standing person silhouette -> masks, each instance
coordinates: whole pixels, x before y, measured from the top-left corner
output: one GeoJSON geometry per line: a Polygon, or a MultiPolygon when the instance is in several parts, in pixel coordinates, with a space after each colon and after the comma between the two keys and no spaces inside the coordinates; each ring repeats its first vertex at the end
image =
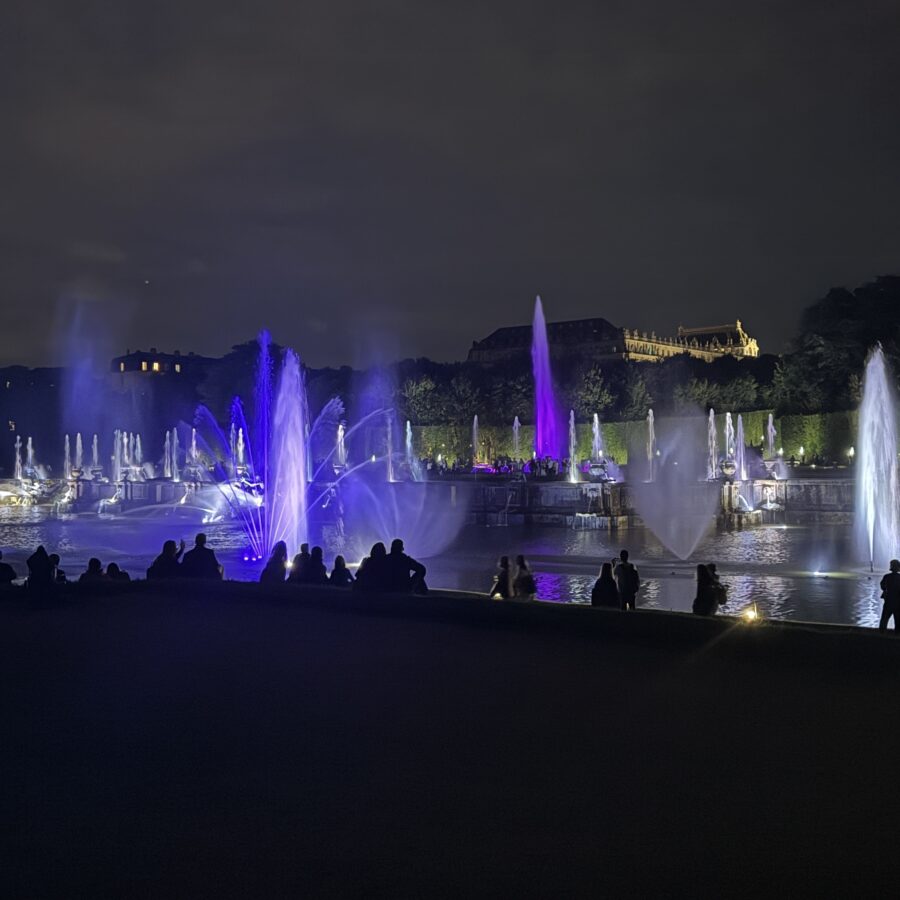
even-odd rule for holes
{"type": "Polygon", "coordinates": [[[494,578],[489,594],[490,598],[508,599],[512,594],[512,578],[510,570],[509,557],[504,555],[499,558],[498,565],[498,570],[494,578]]]}
{"type": "Polygon", "coordinates": [[[599,576],[594,585],[591,596],[591,605],[619,609],[621,608],[621,602],[617,585],[613,575],[612,563],[603,563],[599,576]]]}
{"type": "Polygon", "coordinates": [[[0,588],[9,587],[13,583],[17,576],[16,572],[11,565],[2,561],[2,552],[0,552],[0,588]]]}
{"type": "Polygon", "coordinates": [[[879,631],[886,631],[889,620],[892,616],[894,620],[894,632],[900,631],[900,560],[892,559],[889,565],[890,571],[881,578],[880,586],[882,593],[883,607],[879,625],[879,631]]]}
{"type": "Polygon", "coordinates": [[[615,578],[619,592],[622,610],[634,610],[636,606],[636,597],[641,584],[638,571],[634,565],[629,562],[629,552],[623,548],[619,555],[619,561],[615,569],[615,578]]]}

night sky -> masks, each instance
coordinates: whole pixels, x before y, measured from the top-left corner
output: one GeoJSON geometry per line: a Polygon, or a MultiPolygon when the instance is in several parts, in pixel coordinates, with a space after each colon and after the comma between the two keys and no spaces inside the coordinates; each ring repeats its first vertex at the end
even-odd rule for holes
{"type": "Polygon", "coordinates": [[[224,2],[13,2],[0,33],[0,363],[61,364],[88,338],[99,359],[140,345],[219,355],[265,326],[313,365],[361,364],[407,356],[461,359],[472,341],[502,325],[529,322],[534,294],[542,294],[549,320],[594,316],[660,333],[740,317],[765,351],[779,351],[794,332],[800,309],[832,287],[900,270],[900,54],[897,50],[900,3],[886,2],[618,3],[431,3],[423,1],[251,3],[240,13],[224,2]]]}

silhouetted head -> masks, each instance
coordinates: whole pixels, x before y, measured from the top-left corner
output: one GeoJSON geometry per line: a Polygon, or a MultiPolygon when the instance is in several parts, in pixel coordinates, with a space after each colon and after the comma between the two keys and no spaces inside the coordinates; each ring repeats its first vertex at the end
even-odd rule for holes
{"type": "Polygon", "coordinates": [[[523,568],[527,568],[527,564],[524,555],[519,554],[516,558],[516,563],[518,567],[523,568]]]}
{"type": "Polygon", "coordinates": [[[370,557],[374,559],[386,557],[387,553],[385,546],[383,542],[376,542],[373,546],[370,553],[370,557]]]}
{"type": "Polygon", "coordinates": [[[346,563],[345,558],[341,555],[336,555],[334,562],[334,570],[341,570],[346,568],[346,563]]]}
{"type": "Polygon", "coordinates": [[[603,563],[601,567],[600,576],[603,580],[612,580],[613,576],[612,563],[603,563]]]}
{"type": "Polygon", "coordinates": [[[102,571],[102,565],[101,561],[97,558],[90,558],[88,562],[87,571],[93,574],[100,574],[102,571]]]}
{"type": "Polygon", "coordinates": [[[498,566],[502,569],[509,569],[509,557],[505,555],[499,558],[498,566]]]}
{"type": "Polygon", "coordinates": [[[288,553],[285,541],[279,541],[273,546],[272,557],[275,560],[286,560],[288,553]]]}
{"type": "Polygon", "coordinates": [[[704,585],[712,581],[710,572],[707,566],[702,564],[697,564],[697,579],[698,585],[704,585]]]}
{"type": "Polygon", "coordinates": [[[60,562],[60,558],[58,554],[54,553],[49,556],[48,560],[52,565],[57,566],[60,562]]]}
{"type": "Polygon", "coordinates": [[[304,556],[309,556],[309,547],[308,543],[302,543],[300,548],[299,555],[304,556]]]}
{"type": "Polygon", "coordinates": [[[110,562],[107,567],[107,575],[111,577],[117,577],[120,573],[120,567],[114,562],[110,562]]]}
{"type": "Polygon", "coordinates": [[[394,553],[399,554],[404,552],[404,544],[402,540],[396,537],[391,544],[391,549],[390,551],[393,555],[394,553]]]}
{"type": "Polygon", "coordinates": [[[896,572],[900,571],[900,560],[895,559],[890,561],[889,567],[891,572],[896,572]]]}
{"type": "Polygon", "coordinates": [[[321,563],[323,559],[323,549],[319,546],[314,546],[311,551],[310,557],[312,562],[321,563]]]}
{"type": "Polygon", "coordinates": [[[198,547],[205,547],[207,540],[207,536],[203,533],[197,533],[195,540],[195,545],[198,547]]]}
{"type": "Polygon", "coordinates": [[[619,557],[622,562],[627,562],[629,558],[629,554],[627,550],[624,549],[620,551],[619,557]]]}
{"type": "Polygon", "coordinates": [[[162,555],[167,556],[172,556],[176,554],[177,548],[176,542],[173,540],[168,540],[164,542],[162,549],[162,555]]]}
{"type": "Polygon", "coordinates": [[[707,569],[711,575],[717,575],[716,563],[709,563],[705,565],[707,569]]]}

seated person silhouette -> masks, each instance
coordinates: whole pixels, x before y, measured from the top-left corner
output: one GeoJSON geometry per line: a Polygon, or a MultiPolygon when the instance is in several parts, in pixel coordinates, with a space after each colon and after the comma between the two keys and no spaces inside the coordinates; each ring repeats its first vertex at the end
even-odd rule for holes
{"type": "Polygon", "coordinates": [[[183,539],[178,547],[174,540],[166,540],[163,545],[161,554],[157,557],[148,569],[146,574],[147,580],[154,580],[174,578],[181,576],[181,565],[179,561],[185,547],[183,539]]]}
{"type": "Polygon", "coordinates": [[[106,574],[110,581],[127,582],[131,581],[130,575],[119,567],[115,562],[112,562],[107,565],[106,574]]]}
{"type": "Polygon", "coordinates": [[[94,583],[105,582],[108,580],[103,568],[101,561],[97,558],[91,558],[88,562],[87,570],[79,576],[79,583],[94,583]]]}
{"type": "Polygon", "coordinates": [[[377,542],[373,546],[368,557],[363,560],[359,568],[354,586],[358,590],[369,592],[383,591],[388,589],[387,551],[383,542],[377,542]]]}
{"type": "Polygon", "coordinates": [[[405,553],[403,540],[397,538],[392,541],[387,566],[388,589],[401,592],[427,593],[427,587],[425,583],[426,567],[422,564],[405,553]]]}
{"type": "Polygon", "coordinates": [[[2,561],[2,552],[0,552],[0,588],[5,588],[10,586],[18,576],[12,566],[2,561]]]}
{"type": "Polygon", "coordinates": [[[195,539],[195,546],[185,554],[181,567],[181,573],[183,577],[210,580],[222,580],[222,570],[215,555],[214,551],[206,546],[207,536],[203,533],[198,533],[195,539]]]}
{"type": "Polygon", "coordinates": [[[342,555],[336,555],[333,570],[329,578],[329,583],[335,586],[343,587],[353,584],[354,578],[352,573],[347,566],[345,559],[342,555]]]}

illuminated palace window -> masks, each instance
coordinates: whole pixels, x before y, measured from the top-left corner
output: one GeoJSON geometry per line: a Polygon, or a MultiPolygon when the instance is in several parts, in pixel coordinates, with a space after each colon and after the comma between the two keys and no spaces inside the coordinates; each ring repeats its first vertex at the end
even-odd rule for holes
{"type": "Polygon", "coordinates": [[[152,369],[155,373],[160,371],[160,364],[158,361],[154,361],[152,365],[152,369]]]}
{"type": "Polygon", "coordinates": [[[141,370],[143,371],[147,371],[148,369],[148,365],[146,361],[142,361],[141,366],[141,370]]]}
{"type": "Polygon", "coordinates": [[[125,369],[125,364],[124,362],[120,362],[119,367],[119,371],[124,373],[125,369]]]}
{"type": "Polygon", "coordinates": [[[16,424],[14,420],[8,420],[8,423],[9,431],[15,432],[16,428],[16,424]]]}
{"type": "Polygon", "coordinates": [[[180,373],[181,371],[181,364],[179,363],[175,363],[174,368],[174,369],[176,373],[180,373]]]}

